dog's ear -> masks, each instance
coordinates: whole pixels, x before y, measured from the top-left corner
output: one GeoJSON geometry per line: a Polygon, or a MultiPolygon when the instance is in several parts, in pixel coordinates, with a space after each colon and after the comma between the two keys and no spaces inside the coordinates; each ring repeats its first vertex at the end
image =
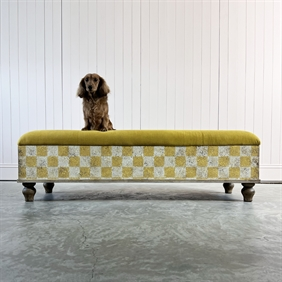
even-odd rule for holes
{"type": "Polygon", "coordinates": [[[110,91],[109,87],[106,82],[101,76],[100,78],[99,85],[97,91],[97,93],[99,97],[106,96],[110,91]]]}
{"type": "Polygon", "coordinates": [[[84,80],[84,78],[82,78],[79,84],[79,86],[77,92],[77,96],[81,98],[85,97],[86,95],[86,86],[84,80]]]}

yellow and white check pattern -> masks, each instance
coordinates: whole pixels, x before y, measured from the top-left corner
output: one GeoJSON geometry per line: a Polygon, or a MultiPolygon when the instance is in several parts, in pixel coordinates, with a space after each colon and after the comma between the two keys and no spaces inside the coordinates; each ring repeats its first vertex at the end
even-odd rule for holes
{"type": "Polygon", "coordinates": [[[188,146],[184,147],[154,146],[19,146],[18,150],[19,158],[19,181],[30,180],[115,180],[121,179],[144,180],[150,179],[161,180],[243,180],[259,180],[259,146],[188,146]]]}

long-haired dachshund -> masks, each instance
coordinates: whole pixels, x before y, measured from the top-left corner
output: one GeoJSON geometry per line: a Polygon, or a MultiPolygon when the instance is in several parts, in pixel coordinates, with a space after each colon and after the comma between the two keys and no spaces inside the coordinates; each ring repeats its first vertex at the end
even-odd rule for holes
{"type": "Polygon", "coordinates": [[[104,79],[97,74],[86,74],[81,80],[77,92],[77,96],[83,99],[83,110],[85,125],[81,130],[97,130],[101,131],[114,130],[112,123],[109,118],[108,112],[109,108],[108,103],[108,98],[107,96],[110,90],[104,79]]]}

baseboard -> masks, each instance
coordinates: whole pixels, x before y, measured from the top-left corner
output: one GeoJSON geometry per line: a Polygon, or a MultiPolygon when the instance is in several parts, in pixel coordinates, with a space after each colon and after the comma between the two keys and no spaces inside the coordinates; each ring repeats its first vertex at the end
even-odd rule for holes
{"type": "Polygon", "coordinates": [[[18,176],[18,165],[16,164],[5,164],[1,163],[0,166],[0,180],[4,181],[7,180],[17,180],[18,176]]]}
{"type": "MultiPolygon", "coordinates": [[[[261,165],[260,168],[260,179],[263,181],[275,181],[282,182],[282,165],[261,165]]],[[[17,180],[18,176],[18,168],[17,164],[2,164],[4,163],[0,164],[0,180],[4,181],[5,180],[17,180]]]]}
{"type": "Polygon", "coordinates": [[[263,181],[274,181],[281,182],[282,184],[282,165],[260,165],[260,179],[263,181]]]}

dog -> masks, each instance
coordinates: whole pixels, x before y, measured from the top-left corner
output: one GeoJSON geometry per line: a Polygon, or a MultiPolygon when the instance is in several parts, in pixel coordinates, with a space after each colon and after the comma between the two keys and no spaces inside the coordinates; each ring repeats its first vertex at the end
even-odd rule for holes
{"type": "Polygon", "coordinates": [[[109,111],[108,100],[107,96],[110,91],[109,87],[104,79],[99,75],[94,73],[85,75],[81,80],[77,92],[77,96],[83,99],[83,110],[85,125],[81,130],[95,130],[102,131],[115,130],[111,121],[110,120],[108,112],[109,111]]]}

